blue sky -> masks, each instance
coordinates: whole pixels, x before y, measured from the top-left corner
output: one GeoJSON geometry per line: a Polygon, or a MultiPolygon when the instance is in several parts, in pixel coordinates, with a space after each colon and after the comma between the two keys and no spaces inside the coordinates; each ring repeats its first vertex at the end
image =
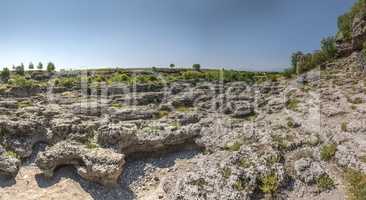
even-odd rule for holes
{"type": "Polygon", "coordinates": [[[228,67],[246,70],[277,70],[289,66],[289,55],[296,50],[311,51],[319,48],[319,42],[323,37],[335,34],[337,17],[351,7],[355,0],[309,0],[305,1],[297,0],[56,0],[0,0],[0,67],[23,63],[53,62],[60,68],[97,67],[141,67],[162,66],[174,63],[179,66],[190,66],[194,63],[199,63],[205,67],[228,67]]]}

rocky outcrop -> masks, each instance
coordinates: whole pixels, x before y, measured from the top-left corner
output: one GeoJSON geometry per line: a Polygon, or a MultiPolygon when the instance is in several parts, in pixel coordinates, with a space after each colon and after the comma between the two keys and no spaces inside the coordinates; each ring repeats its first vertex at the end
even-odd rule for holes
{"type": "Polygon", "coordinates": [[[1,140],[3,145],[5,145],[10,149],[16,152],[20,157],[24,158],[30,156],[32,152],[32,148],[35,143],[43,141],[47,141],[47,131],[45,127],[40,123],[36,121],[29,120],[25,120],[15,121],[7,119],[0,119],[0,129],[1,135],[0,133],[1,140]]]}
{"type": "Polygon", "coordinates": [[[316,182],[319,177],[326,174],[323,168],[320,164],[321,163],[311,160],[313,159],[307,158],[302,158],[304,159],[297,160],[295,163],[294,167],[296,174],[297,178],[307,184],[312,184],[316,182]]]}
{"type": "Polygon", "coordinates": [[[99,129],[98,142],[104,146],[113,148],[122,153],[127,154],[139,152],[145,152],[148,148],[149,152],[151,152],[166,149],[175,145],[179,145],[188,142],[193,141],[193,139],[199,135],[200,131],[199,125],[195,124],[185,126],[181,127],[181,128],[174,124],[173,125],[165,124],[152,124],[139,128],[136,124],[130,123],[119,123],[117,124],[111,124],[103,126],[99,129]]]}
{"type": "Polygon", "coordinates": [[[354,18],[352,25],[352,45],[354,50],[360,50],[363,48],[363,44],[366,40],[366,14],[360,14],[354,18]]]}
{"type": "Polygon", "coordinates": [[[4,175],[10,177],[14,177],[17,175],[20,168],[21,162],[19,159],[10,154],[6,152],[4,148],[0,145],[0,175],[4,175]]]}
{"type": "Polygon", "coordinates": [[[71,141],[64,141],[46,149],[46,151],[38,154],[36,162],[37,166],[41,169],[46,177],[52,177],[55,169],[59,166],[66,165],[74,165],[79,175],[88,180],[100,183],[104,185],[111,186],[116,185],[119,177],[122,172],[124,163],[125,163],[123,154],[119,154],[107,149],[96,148],[94,149],[89,149],[84,145],[71,141]]]}

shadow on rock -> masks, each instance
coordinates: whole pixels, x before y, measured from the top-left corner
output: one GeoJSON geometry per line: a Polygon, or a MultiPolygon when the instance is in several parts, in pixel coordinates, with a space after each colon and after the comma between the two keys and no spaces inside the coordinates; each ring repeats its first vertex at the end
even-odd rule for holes
{"type": "Polygon", "coordinates": [[[130,200],[135,199],[135,194],[127,188],[121,187],[119,184],[118,186],[109,188],[83,179],[77,174],[75,169],[71,166],[62,166],[56,170],[54,176],[51,178],[46,178],[41,174],[36,175],[36,180],[39,187],[43,188],[47,188],[56,184],[60,182],[61,179],[71,179],[80,184],[84,191],[90,194],[94,200],[119,200],[121,199],[126,200],[130,200]]]}
{"type": "Polygon", "coordinates": [[[16,180],[15,179],[11,177],[5,176],[0,175],[0,186],[1,188],[8,187],[9,187],[16,184],[16,180]]]}

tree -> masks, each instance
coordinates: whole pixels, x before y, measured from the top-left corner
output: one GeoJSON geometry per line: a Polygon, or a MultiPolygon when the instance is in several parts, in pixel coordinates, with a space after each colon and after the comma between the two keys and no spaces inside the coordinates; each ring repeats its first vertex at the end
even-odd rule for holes
{"type": "Polygon", "coordinates": [[[193,64],[192,67],[194,70],[199,71],[200,71],[201,66],[199,65],[201,64],[193,64]]]}
{"type": "Polygon", "coordinates": [[[49,62],[47,66],[47,70],[48,72],[52,72],[55,71],[55,65],[51,62],[49,62]]]}
{"type": "Polygon", "coordinates": [[[173,68],[175,67],[175,64],[169,64],[171,65],[168,67],[173,68]]]}
{"type": "Polygon", "coordinates": [[[323,39],[322,38],[321,45],[321,50],[328,59],[334,58],[336,56],[337,50],[335,42],[335,38],[333,37],[328,37],[323,39]]]}
{"type": "Polygon", "coordinates": [[[37,69],[40,70],[44,69],[43,68],[43,65],[40,61],[38,65],[37,64],[37,69]]]}
{"type": "Polygon", "coordinates": [[[15,67],[15,73],[22,76],[25,74],[24,71],[24,65],[22,62],[20,66],[19,64],[19,66],[15,67]]]}
{"type": "Polygon", "coordinates": [[[5,67],[1,72],[0,74],[0,78],[3,82],[7,83],[10,78],[10,71],[9,69],[5,67]]]}
{"type": "Polygon", "coordinates": [[[34,68],[34,64],[31,62],[30,61],[28,68],[31,70],[35,69],[34,68]]]}
{"type": "Polygon", "coordinates": [[[292,69],[291,71],[295,73],[296,71],[297,73],[297,67],[300,56],[301,56],[305,55],[300,51],[296,51],[298,52],[293,53],[291,57],[291,63],[292,69]]]}

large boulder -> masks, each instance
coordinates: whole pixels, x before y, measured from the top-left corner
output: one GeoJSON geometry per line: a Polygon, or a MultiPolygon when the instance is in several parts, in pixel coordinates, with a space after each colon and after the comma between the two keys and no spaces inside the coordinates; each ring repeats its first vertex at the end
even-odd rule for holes
{"type": "Polygon", "coordinates": [[[125,163],[123,154],[119,154],[107,149],[98,148],[94,149],[88,149],[85,145],[71,141],[63,141],[53,146],[38,154],[36,161],[37,166],[41,169],[46,177],[52,177],[55,169],[59,166],[66,165],[74,165],[76,168],[79,175],[88,180],[93,181],[108,186],[112,186],[117,184],[118,179],[122,172],[125,163]]]}
{"type": "MultiPolygon", "coordinates": [[[[198,124],[191,124],[181,127],[177,127],[177,125],[164,123],[150,123],[139,128],[136,124],[130,123],[119,123],[117,124],[110,124],[103,126],[99,129],[98,142],[106,147],[113,148],[122,153],[127,154],[139,152],[154,151],[163,150],[173,146],[178,145],[184,144],[187,142],[192,142],[194,138],[198,136],[200,132],[201,128],[198,124]]],[[[189,120],[195,120],[194,118],[189,120]]],[[[187,121],[184,123],[188,123],[187,121]]]]}

